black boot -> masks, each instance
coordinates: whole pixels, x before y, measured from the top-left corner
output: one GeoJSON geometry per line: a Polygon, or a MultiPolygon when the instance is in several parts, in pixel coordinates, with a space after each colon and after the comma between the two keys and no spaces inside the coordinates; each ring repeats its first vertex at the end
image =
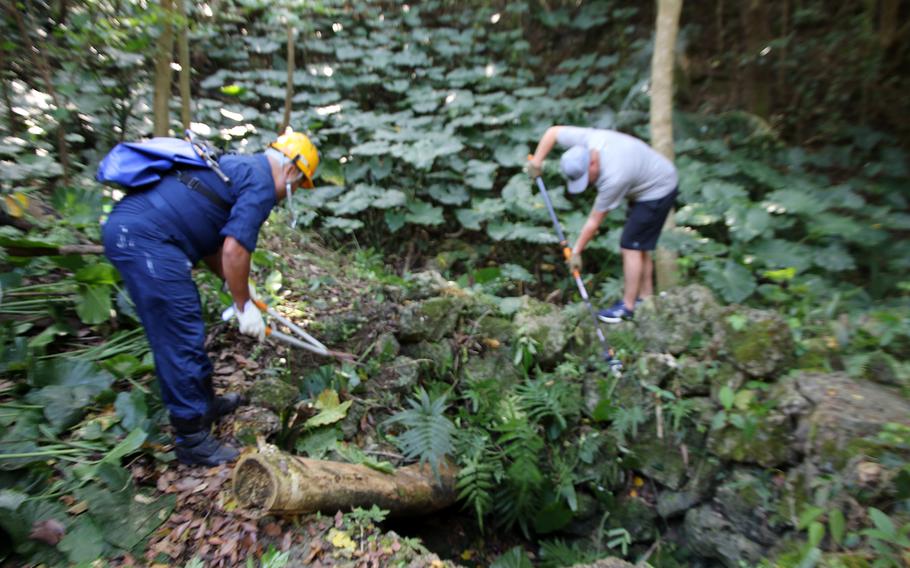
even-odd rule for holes
{"type": "Polygon", "coordinates": [[[212,403],[211,413],[215,418],[216,420],[232,413],[242,404],[242,398],[240,394],[236,393],[227,393],[223,395],[215,397],[212,403]]]}
{"type": "Polygon", "coordinates": [[[176,432],[176,444],[175,453],[179,462],[188,465],[202,465],[211,467],[235,460],[239,454],[237,449],[216,439],[211,433],[211,424],[202,419],[190,420],[177,419],[172,417],[171,422],[176,432]]]}

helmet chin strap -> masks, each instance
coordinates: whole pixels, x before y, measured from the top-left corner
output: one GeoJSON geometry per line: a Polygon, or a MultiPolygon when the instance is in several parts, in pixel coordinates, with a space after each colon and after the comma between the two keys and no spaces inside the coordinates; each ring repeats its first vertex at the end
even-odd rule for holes
{"type": "Polygon", "coordinates": [[[286,185],[285,187],[286,193],[285,197],[289,214],[290,221],[289,222],[290,228],[295,229],[297,222],[297,216],[295,207],[294,202],[294,197],[292,191],[292,181],[286,181],[286,185]]]}

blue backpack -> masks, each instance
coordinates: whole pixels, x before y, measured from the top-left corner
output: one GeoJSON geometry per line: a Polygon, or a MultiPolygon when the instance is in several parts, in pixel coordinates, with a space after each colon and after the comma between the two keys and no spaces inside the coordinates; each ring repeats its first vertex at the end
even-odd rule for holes
{"type": "Polygon", "coordinates": [[[163,177],[179,166],[207,168],[209,164],[198,153],[191,142],[183,139],[164,137],[156,137],[144,142],[125,142],[117,144],[100,163],[96,176],[97,181],[105,184],[118,186],[128,190],[145,188],[160,181],[163,177]]]}

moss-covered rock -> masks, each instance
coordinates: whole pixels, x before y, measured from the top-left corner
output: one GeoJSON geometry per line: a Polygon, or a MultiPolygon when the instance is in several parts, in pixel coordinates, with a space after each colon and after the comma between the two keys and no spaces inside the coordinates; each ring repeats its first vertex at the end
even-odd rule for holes
{"type": "Polygon", "coordinates": [[[256,381],[250,389],[248,393],[251,405],[267,408],[276,412],[280,413],[296,403],[299,397],[299,392],[297,388],[278,378],[274,377],[268,377],[256,381]]]}
{"type": "Polygon", "coordinates": [[[478,319],[476,326],[473,327],[475,335],[484,340],[495,340],[504,346],[512,342],[516,334],[515,328],[510,320],[500,317],[487,315],[478,319]]]}
{"type": "Polygon", "coordinates": [[[725,482],[716,489],[714,500],[716,506],[730,522],[736,531],[753,541],[769,546],[778,540],[774,525],[773,488],[754,472],[737,467],[730,475],[725,482]]]}
{"type": "Polygon", "coordinates": [[[628,496],[617,501],[614,507],[610,507],[610,514],[607,521],[607,529],[623,528],[629,532],[633,542],[638,542],[652,540],[658,535],[657,522],[658,517],[655,509],[642,498],[628,496]]]}
{"type": "Polygon", "coordinates": [[[895,389],[866,381],[857,381],[842,373],[825,374],[815,373],[802,373],[795,378],[797,390],[812,404],[812,409],[801,418],[796,432],[799,448],[825,471],[836,471],[846,465],[854,453],[851,448],[862,439],[876,436],[888,422],[907,424],[910,413],[910,402],[895,389]]]}
{"type": "Polygon", "coordinates": [[[670,389],[675,392],[679,392],[682,397],[706,395],[710,393],[708,367],[706,364],[691,357],[684,356],[677,359],[678,370],[672,377],[670,383],[670,389]]]}
{"type": "Polygon", "coordinates": [[[400,352],[400,344],[393,334],[389,333],[383,333],[376,339],[373,350],[376,358],[381,362],[392,361],[400,352]]]}
{"type": "Polygon", "coordinates": [[[653,296],[642,303],[636,310],[635,318],[638,338],[648,351],[667,352],[676,355],[709,342],[712,325],[719,311],[719,306],[710,290],[701,285],[691,285],[684,287],[672,289],[658,296],[653,296]]]}
{"type": "Polygon", "coordinates": [[[673,490],[679,490],[686,480],[690,465],[698,463],[702,457],[704,446],[704,438],[693,429],[685,429],[678,432],[670,430],[665,423],[664,439],[657,438],[655,425],[653,421],[641,427],[639,437],[630,444],[629,448],[634,455],[637,467],[646,477],[653,479],[673,490]]]}
{"type": "Polygon", "coordinates": [[[675,357],[666,353],[657,353],[647,352],[640,355],[636,360],[634,365],[634,369],[637,375],[643,383],[658,386],[662,386],[679,371],[679,365],[675,357]]]}
{"type": "Polygon", "coordinates": [[[511,385],[521,381],[522,375],[514,365],[511,356],[505,349],[486,350],[483,354],[470,356],[462,367],[462,375],[469,380],[495,379],[505,386],[511,385]]]}
{"type": "Polygon", "coordinates": [[[514,319],[517,335],[530,337],[538,343],[538,356],[541,361],[548,363],[555,362],[560,354],[564,351],[569,339],[570,330],[574,327],[574,323],[559,307],[524,296],[522,300],[522,304],[514,319]]]}
{"type": "Polygon", "coordinates": [[[405,356],[397,356],[387,367],[387,371],[391,374],[391,378],[387,384],[392,391],[398,393],[411,393],[418,383],[419,377],[420,364],[412,358],[405,356]]]}
{"type": "Polygon", "coordinates": [[[732,568],[741,566],[742,561],[754,563],[763,558],[765,547],[751,540],[738,532],[734,526],[719,512],[709,505],[704,505],[686,512],[684,526],[687,544],[695,551],[704,556],[716,559],[726,566],[732,568]]]}
{"type": "Polygon", "coordinates": [[[411,303],[404,307],[401,313],[399,323],[399,337],[404,341],[410,342],[427,341],[435,342],[452,334],[456,327],[464,304],[461,299],[449,296],[441,296],[418,302],[411,303]]]}
{"type": "Polygon", "coordinates": [[[613,557],[599,559],[593,563],[589,564],[575,564],[570,568],[634,568],[635,565],[619,558],[613,557]]]}
{"type": "Polygon", "coordinates": [[[714,342],[722,356],[736,367],[752,377],[761,378],[774,378],[794,360],[794,342],[789,327],[780,315],[775,311],[751,309],[739,306],[729,306],[721,311],[714,323],[714,342]]]}
{"type": "Polygon", "coordinates": [[[753,432],[729,424],[719,430],[713,431],[709,437],[708,447],[711,453],[723,459],[736,462],[757,464],[766,467],[775,467],[788,462],[792,462],[796,457],[796,450],[793,446],[794,440],[789,419],[784,414],[772,413],[758,419],[753,432]]]}
{"type": "Polygon", "coordinates": [[[265,438],[278,432],[280,428],[280,420],[277,414],[265,408],[254,406],[247,406],[240,409],[235,413],[233,423],[233,434],[242,444],[252,446],[257,444],[257,437],[265,438]]]}
{"type": "Polygon", "coordinates": [[[448,288],[456,285],[452,282],[448,282],[437,270],[425,270],[427,271],[416,272],[408,274],[406,278],[407,284],[407,298],[413,300],[420,300],[438,296],[448,288]]]}
{"type": "Polygon", "coordinates": [[[418,362],[420,372],[428,375],[433,378],[440,378],[453,368],[453,355],[451,345],[446,341],[434,342],[422,341],[416,344],[406,345],[403,349],[403,353],[418,362]]]}

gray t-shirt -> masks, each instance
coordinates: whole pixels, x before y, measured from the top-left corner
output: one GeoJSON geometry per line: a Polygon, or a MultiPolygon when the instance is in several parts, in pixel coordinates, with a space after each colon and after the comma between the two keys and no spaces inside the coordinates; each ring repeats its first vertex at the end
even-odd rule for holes
{"type": "Polygon", "coordinates": [[[659,199],[668,195],[677,187],[678,179],[676,169],[669,160],[639,139],[616,131],[581,127],[562,126],[557,133],[557,143],[565,147],[580,145],[600,152],[600,171],[595,183],[598,193],[594,203],[594,209],[599,212],[606,212],[618,207],[624,197],[632,201],[650,201],[659,199]]]}

